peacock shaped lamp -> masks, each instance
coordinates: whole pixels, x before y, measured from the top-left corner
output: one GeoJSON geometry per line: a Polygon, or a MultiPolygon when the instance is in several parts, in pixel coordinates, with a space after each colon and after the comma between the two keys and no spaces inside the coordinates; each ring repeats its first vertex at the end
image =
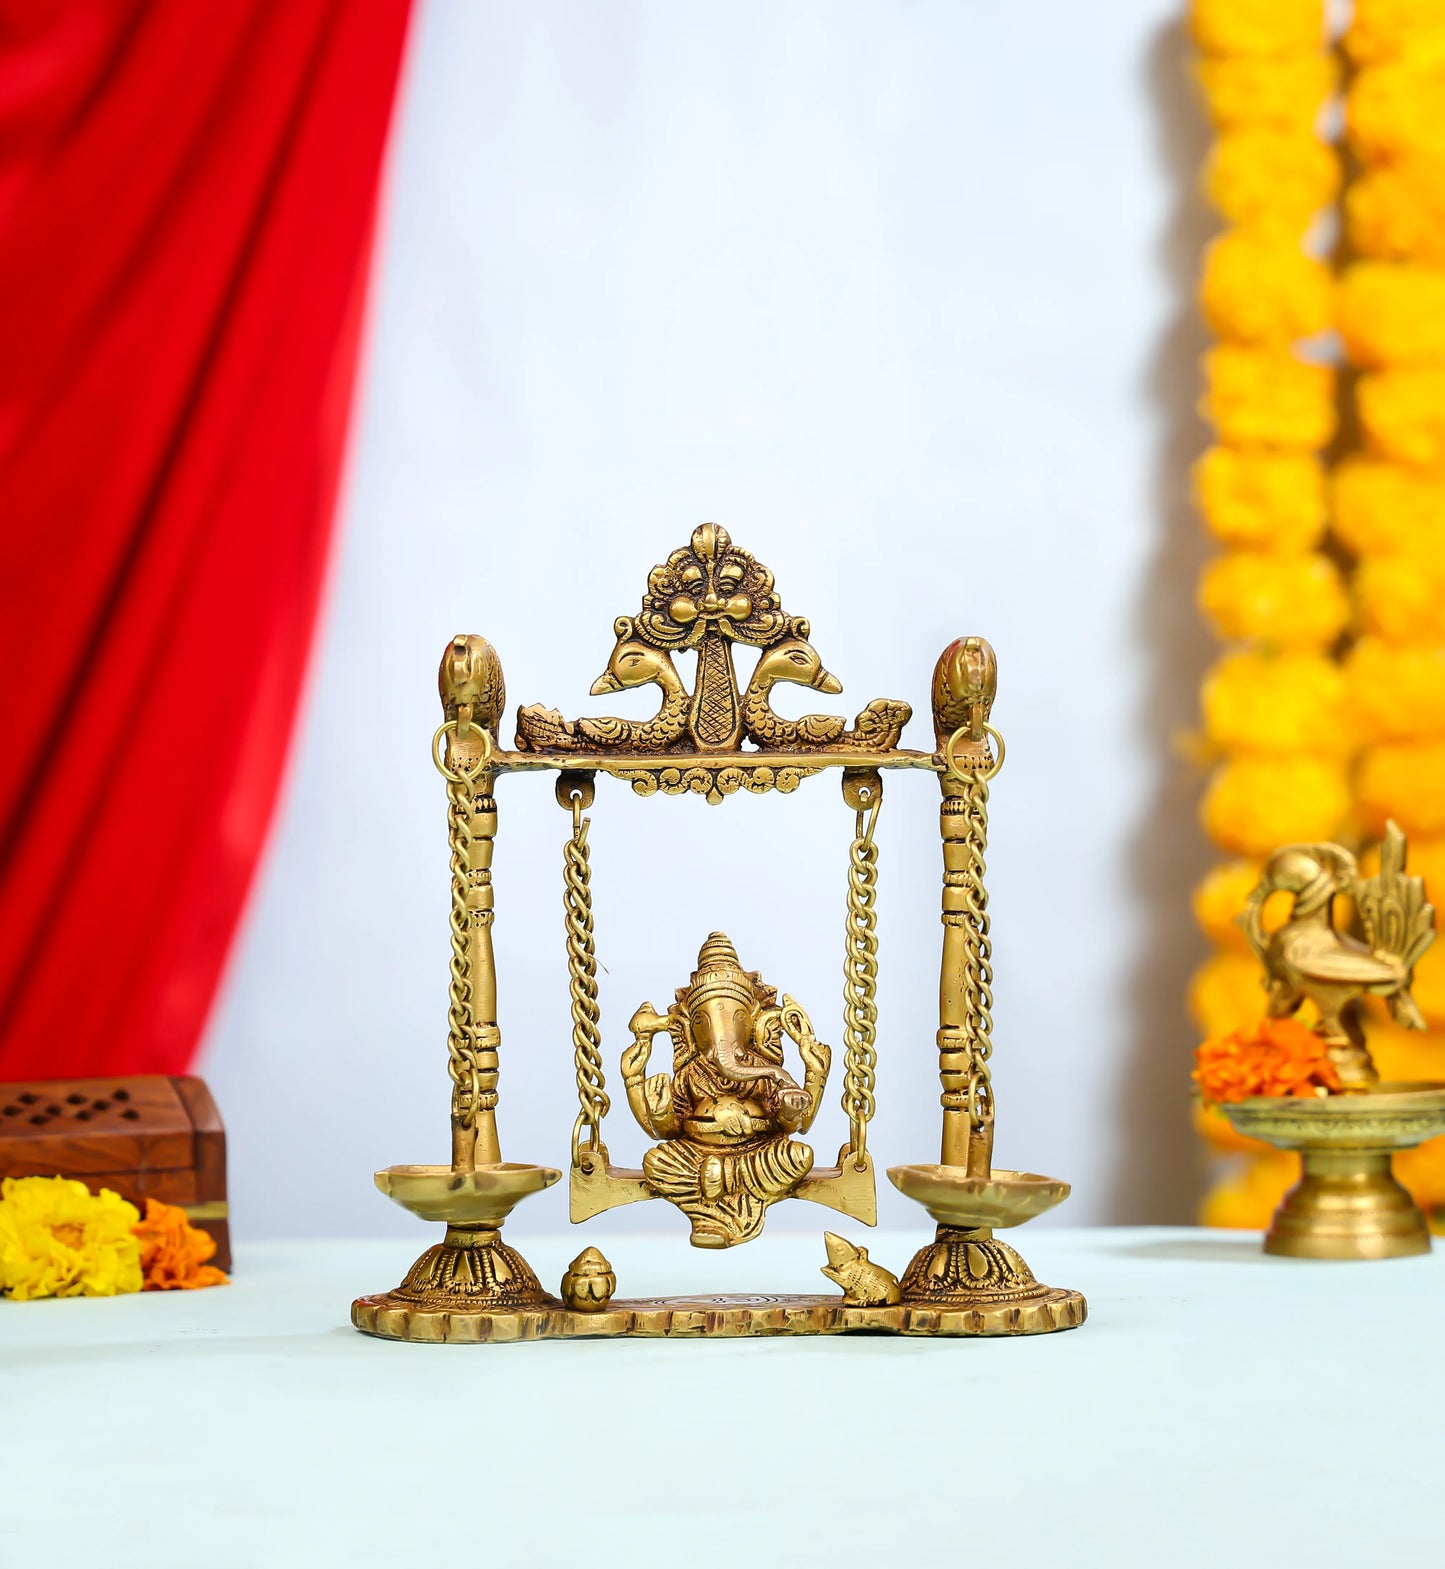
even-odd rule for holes
{"type": "Polygon", "coordinates": [[[1410,992],[1414,966],[1435,937],[1435,917],[1420,878],[1405,874],[1407,846],[1404,833],[1391,821],[1381,844],[1379,871],[1362,879],[1355,856],[1335,843],[1287,845],[1269,857],[1238,921],[1265,973],[1268,1019],[1289,1019],[1307,1003],[1313,1006],[1313,1035],[1325,1068],[1316,1084],[1299,1086],[1290,1095],[1250,1095],[1220,1105],[1238,1132],[1301,1155],[1301,1176],[1278,1207],[1263,1243],[1267,1253],[1318,1259],[1376,1259],[1426,1253],[1431,1245],[1426,1219],[1392,1172],[1393,1154],[1445,1133],[1445,1082],[1381,1083],[1356,1012],[1363,997],[1382,999],[1398,1024],[1421,1030],[1426,1024],[1410,992]],[[1265,906],[1277,894],[1289,895],[1291,906],[1284,923],[1270,931],[1265,906]],[[1338,929],[1337,900],[1353,900],[1361,936],[1338,929]]]}

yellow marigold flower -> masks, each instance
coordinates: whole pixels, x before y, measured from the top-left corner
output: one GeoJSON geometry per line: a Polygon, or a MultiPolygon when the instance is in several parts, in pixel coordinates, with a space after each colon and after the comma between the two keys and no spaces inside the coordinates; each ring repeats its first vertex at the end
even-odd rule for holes
{"type": "MultiPolygon", "coordinates": [[[[1417,962],[1411,991],[1420,1009],[1432,1029],[1445,1025],[1445,948],[1438,939],[1417,962]]],[[[1437,1037],[1435,1043],[1437,1064],[1445,1069],[1445,1051],[1437,1037]]],[[[1418,868],[1411,867],[1411,872],[1418,872],[1418,868]]]]}
{"type": "Polygon", "coordinates": [[[1362,818],[1371,831],[1381,833],[1387,819],[1393,818],[1407,834],[1445,835],[1445,742],[1415,743],[1382,743],[1367,750],[1362,758],[1357,781],[1357,801],[1362,818]]]}
{"type": "Polygon", "coordinates": [[[1219,949],[1248,952],[1247,940],[1234,919],[1244,910],[1247,899],[1259,880],[1261,863],[1247,859],[1237,859],[1214,866],[1193,890],[1191,902],[1196,921],[1203,933],[1219,949]]]}
{"type": "Polygon", "coordinates": [[[1445,100],[1445,60],[1428,60],[1417,62],[1409,58],[1367,67],[1356,74],[1346,94],[1346,126],[1351,145],[1363,161],[1387,163],[1398,158],[1419,155],[1435,157],[1445,155],[1445,118],[1440,109],[1445,100]]]}
{"type": "Polygon", "coordinates": [[[1256,1022],[1264,1011],[1266,1001],[1260,964],[1246,953],[1222,952],[1210,957],[1195,970],[1188,983],[1186,1002],[1190,1017],[1205,1037],[1221,1036],[1256,1022]]]}
{"type": "Polygon", "coordinates": [[[1228,341],[1281,347],[1329,328],[1332,323],[1334,286],[1331,271],[1288,236],[1237,228],[1213,240],[1206,252],[1199,299],[1206,319],[1217,335],[1228,341]]]}
{"type": "Polygon", "coordinates": [[[1445,643],[1445,557],[1400,554],[1361,558],[1353,575],[1352,584],[1363,630],[1398,645],[1425,645],[1445,643]]]}
{"type": "Polygon", "coordinates": [[[1270,1149],[1262,1152],[1240,1171],[1231,1175],[1210,1191],[1201,1203],[1199,1218],[1203,1226],[1229,1229],[1266,1230],[1280,1201],[1299,1178],[1299,1157],[1291,1152],[1270,1149]]]}
{"type": "Polygon", "coordinates": [[[1439,0],[1354,0],[1351,19],[1344,41],[1352,60],[1361,65],[1408,56],[1412,58],[1445,58],[1445,9],[1439,0]]]}
{"type": "Polygon", "coordinates": [[[1267,446],[1313,449],[1326,447],[1335,432],[1334,373],[1330,366],[1302,360],[1281,350],[1222,345],[1203,356],[1207,391],[1200,412],[1215,425],[1223,442],[1236,447],[1267,446]]]}
{"type": "MultiPolygon", "coordinates": [[[[1260,877],[1262,862],[1245,858],[1222,863],[1211,869],[1192,892],[1192,909],[1200,929],[1216,947],[1227,952],[1246,954],[1250,951],[1244,934],[1236,922],[1260,877]]],[[[1266,932],[1275,931],[1286,922],[1292,909],[1293,896],[1281,890],[1267,898],[1261,914],[1266,932]]]]}
{"type": "Polygon", "coordinates": [[[1263,449],[1245,450],[1216,446],[1208,450],[1195,465],[1192,473],[1195,501],[1211,533],[1231,546],[1265,546],[1283,553],[1305,551],[1315,546],[1323,535],[1327,512],[1324,467],[1316,455],[1263,449]]]}
{"type": "Polygon", "coordinates": [[[1445,467],[1445,366],[1391,369],[1360,377],[1357,389],[1357,402],[1361,424],[1372,446],[1383,457],[1423,467],[1445,467]]]}
{"type": "Polygon", "coordinates": [[[1271,55],[1323,46],[1325,34],[1325,13],[1323,0],[1192,0],[1189,15],[1190,32],[1199,48],[1205,52],[1226,55],[1271,55]]]}
{"type": "Polygon", "coordinates": [[[1350,458],[1340,463],[1334,471],[1331,494],[1334,531],[1341,542],[1357,554],[1369,556],[1410,549],[1414,554],[1445,554],[1445,476],[1435,476],[1400,465],[1369,458],[1350,458]]]}
{"type": "Polygon", "coordinates": [[[1271,757],[1244,755],[1229,760],[1214,772],[1201,803],[1201,822],[1212,840],[1230,853],[1262,857],[1282,844],[1333,839],[1345,822],[1352,802],[1346,771],[1340,763],[1311,756],[1271,757]]]}
{"type": "MultiPolygon", "coordinates": [[[[1445,1076],[1445,1040],[1433,1033],[1404,1029],[1386,1017],[1373,1015],[1363,1020],[1369,1050],[1383,1081],[1402,1082],[1438,1080],[1445,1076]]],[[[1410,861],[1414,859],[1414,845],[1410,849],[1410,861]]]]}
{"type": "Polygon", "coordinates": [[[1334,661],[1313,653],[1270,653],[1242,651],[1224,655],[1205,676],[1201,698],[1206,737],[1220,750],[1271,753],[1311,752],[1328,754],[1352,750],[1345,705],[1346,682],[1334,661]]]}
{"type": "Polygon", "coordinates": [[[1445,267],[1445,159],[1410,155],[1389,166],[1364,170],[1351,181],[1343,199],[1350,245],[1360,254],[1381,259],[1413,261],[1436,267],[1445,267]]]}
{"type": "Polygon", "coordinates": [[[1210,561],[1200,578],[1197,602],[1222,641],[1256,642],[1284,650],[1320,649],[1334,641],[1349,620],[1349,600],[1336,565],[1319,553],[1287,556],[1255,551],[1237,551],[1210,561]]]}
{"type": "MultiPolygon", "coordinates": [[[[1419,1205],[1430,1209],[1445,1205],[1445,1138],[1435,1138],[1413,1149],[1400,1151],[1395,1157],[1393,1164],[1394,1174],[1419,1205]]],[[[1443,1062],[1432,1077],[1438,1078],[1443,1062]]]]}
{"type": "Polygon", "coordinates": [[[1341,278],[1338,311],[1339,330],[1352,362],[1371,369],[1414,362],[1445,360],[1445,274],[1414,266],[1400,266],[1368,261],[1348,267],[1341,278]]]}
{"type": "MultiPolygon", "coordinates": [[[[1438,907],[1445,904],[1445,838],[1422,836],[1412,836],[1409,843],[1407,869],[1410,875],[1420,876],[1424,880],[1427,898],[1438,907]]],[[[1374,845],[1360,855],[1359,862],[1363,876],[1373,876],[1379,866],[1378,845],[1374,845]]],[[[1409,1040],[1419,1041],[1418,1032],[1406,1031],[1405,1035],[1409,1040]]],[[[1445,934],[1431,948],[1432,953],[1445,942],[1445,934]]],[[[1440,1041],[1440,1046],[1445,1050],[1445,1041],[1440,1041]]]]}
{"type": "Polygon", "coordinates": [[[108,1189],[93,1195],[83,1183],[58,1177],[5,1178],[0,1185],[0,1291],[20,1301],[46,1297],[103,1296],[139,1291],[142,1283],[138,1243],[131,1231],[139,1217],[136,1208],[108,1189]]]}
{"type": "Polygon", "coordinates": [[[1368,739],[1427,739],[1445,737],[1445,646],[1394,646],[1375,636],[1361,638],[1350,652],[1344,666],[1351,718],[1368,739]]]}
{"type": "Polygon", "coordinates": [[[1204,170],[1204,191],[1210,203],[1232,224],[1265,226],[1284,233],[1301,234],[1320,210],[1333,205],[1341,185],[1340,162],[1337,152],[1311,132],[1290,131],[1269,127],[1226,130],[1217,137],[1204,170]]]}
{"type": "Polygon", "coordinates": [[[1253,1154],[1270,1149],[1267,1144],[1237,1132],[1227,1118],[1219,1105],[1197,1098],[1193,1102],[1191,1118],[1195,1132],[1207,1142],[1213,1152],[1220,1154],[1253,1154]]]}
{"type": "Polygon", "coordinates": [[[1315,48],[1283,56],[1206,55],[1195,63],[1195,71],[1211,120],[1219,129],[1269,125],[1298,133],[1312,131],[1325,104],[1338,88],[1339,68],[1334,56],[1315,48]]]}

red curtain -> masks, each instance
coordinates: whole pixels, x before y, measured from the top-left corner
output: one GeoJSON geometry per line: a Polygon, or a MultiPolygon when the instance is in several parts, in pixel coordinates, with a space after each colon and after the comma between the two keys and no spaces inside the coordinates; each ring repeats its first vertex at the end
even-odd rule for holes
{"type": "Polygon", "coordinates": [[[378,180],[407,19],[404,0],[0,0],[0,1077],[184,1070],[196,1049],[272,812],[316,616],[353,373],[378,180]]]}

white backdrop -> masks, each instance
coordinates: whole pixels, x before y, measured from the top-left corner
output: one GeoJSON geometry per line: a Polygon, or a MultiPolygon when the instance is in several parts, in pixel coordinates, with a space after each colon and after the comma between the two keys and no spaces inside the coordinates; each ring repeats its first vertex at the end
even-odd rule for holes
{"type": "MultiPolygon", "coordinates": [[[[1179,507],[1195,377],[1184,293],[1199,234],[1185,186],[1196,147],[1172,0],[927,3],[527,4],[424,0],[411,46],[390,170],[368,357],[332,592],[287,791],[201,1063],[229,1123],[235,1227],[241,1236],[421,1230],[370,1186],[375,1166],[446,1158],[446,859],[443,788],[429,761],[438,655],[453,631],[482,631],[502,655],[511,699],[591,713],[645,705],[585,696],[652,565],[710,518],[768,563],[846,694],[791,711],[904,695],[919,712],[906,740],[926,746],[928,676],[953,636],[977,631],[996,645],[1008,764],[993,793],[999,1163],[1071,1178],[1067,1221],[1185,1218],[1196,1175],[1185,1098],[1191,1037],[1179,1001],[1195,948],[1184,899],[1199,854],[1191,820],[1195,783],[1169,758],[1169,731],[1189,719],[1202,650],[1190,607],[1195,531],[1179,507]]],[[[637,1002],[665,1003],[715,926],[840,1045],[842,898],[850,819],[829,776],[788,797],[640,800],[602,780],[593,831],[606,1052],[613,1071],[637,1002]]],[[[560,907],[561,814],[545,779],[504,779],[496,870],[505,1155],[564,1166],[573,1105],[560,907]]],[[[871,1142],[885,1162],[936,1159],[937,790],[926,776],[893,775],[883,810],[880,1108],[871,1142]]],[[[564,1186],[519,1211],[519,1231],[565,1226],[564,1186]]],[[[641,1152],[623,1103],[608,1132],[615,1158],[641,1152]]],[[[645,1205],[618,1221],[686,1233],[681,1216],[645,1205]]],[[[818,1228],[825,1212],[789,1204],[769,1225],[818,1228]]],[[[845,1132],[835,1105],[812,1137],[828,1158],[845,1132]]],[[[884,1222],[918,1218],[887,1188],[884,1222]]]]}

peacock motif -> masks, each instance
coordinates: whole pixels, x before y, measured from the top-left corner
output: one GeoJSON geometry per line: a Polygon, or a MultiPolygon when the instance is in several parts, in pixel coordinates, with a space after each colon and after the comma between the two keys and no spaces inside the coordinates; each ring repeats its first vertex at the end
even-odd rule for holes
{"type": "Polygon", "coordinates": [[[743,721],[746,734],[759,748],[775,750],[822,749],[884,751],[895,747],[912,713],[910,705],[899,700],[875,699],[859,713],[851,730],[841,716],[810,714],[796,720],[784,719],[773,711],[769,697],[774,686],[787,681],[832,695],[842,691],[841,682],[823,667],[820,657],[808,640],[808,621],[800,619],[794,622],[794,634],[762,651],[743,698],[743,721]]]}
{"type": "Polygon", "coordinates": [[[1378,1079],[1356,1021],[1344,1011],[1364,994],[1384,998],[1396,1022],[1407,1028],[1423,1029],[1426,1024],[1410,991],[1413,967],[1434,938],[1434,910],[1425,900],[1422,879],[1404,875],[1406,840],[1398,826],[1390,822],[1381,849],[1381,865],[1377,876],[1361,882],[1354,856],[1336,844],[1287,845],[1270,856],[1238,922],[1267,973],[1268,1015],[1279,1018],[1293,1014],[1307,998],[1315,1004],[1320,1020],[1316,1027],[1346,1088],[1366,1088],[1378,1079]],[[1332,910],[1336,895],[1354,898],[1365,938],[1363,943],[1335,929],[1332,910]],[[1267,933],[1263,921],[1264,904],[1278,890],[1295,896],[1289,917],[1281,928],[1267,933]]]}
{"type": "Polygon", "coordinates": [[[661,752],[677,749],[685,740],[690,697],[674,665],[670,654],[636,638],[633,619],[621,616],[613,625],[617,639],[604,672],[589,690],[595,696],[656,683],[663,697],[658,713],[643,721],[606,716],[568,721],[558,712],[536,704],[518,709],[517,740],[518,750],[553,750],[661,752]]]}

